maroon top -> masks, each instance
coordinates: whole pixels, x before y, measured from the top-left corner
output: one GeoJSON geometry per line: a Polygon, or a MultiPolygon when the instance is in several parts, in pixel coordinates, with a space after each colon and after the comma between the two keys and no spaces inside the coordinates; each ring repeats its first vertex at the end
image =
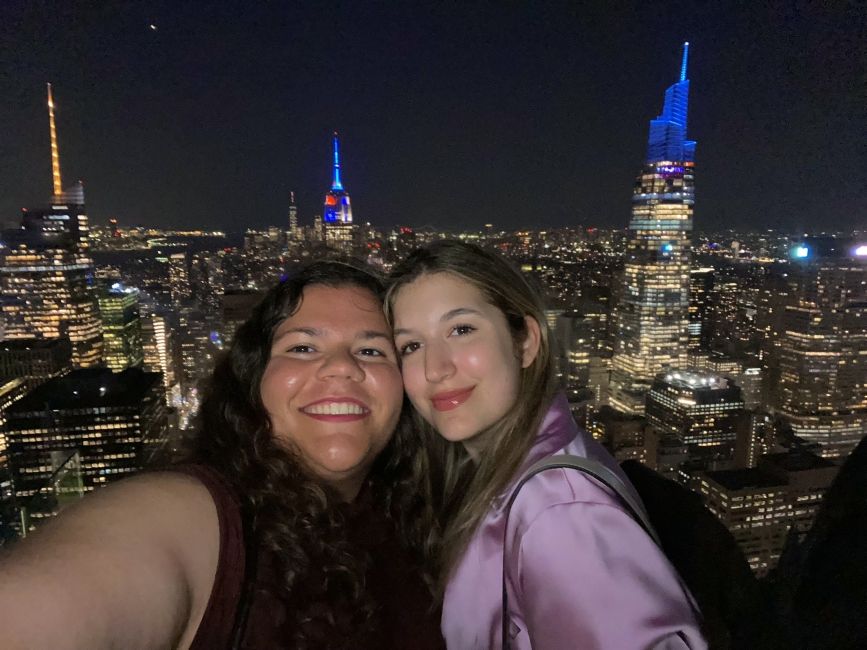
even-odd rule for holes
{"type": "MultiPolygon", "coordinates": [[[[366,585],[380,609],[380,626],[375,639],[363,644],[353,643],[354,648],[441,650],[445,648],[439,627],[440,611],[432,608],[432,599],[409,555],[399,544],[391,526],[368,507],[349,505],[347,510],[350,539],[369,552],[371,559],[366,585]]],[[[230,648],[242,589],[245,569],[245,545],[239,500],[235,492],[216,471],[201,465],[186,465],[175,470],[195,477],[207,487],[215,503],[218,515],[220,544],[218,564],[210,598],[190,650],[218,650],[230,648]]],[[[283,625],[286,617],[283,603],[256,589],[249,611],[242,647],[252,650],[286,647],[287,633],[283,625]]],[[[267,556],[258,553],[257,584],[267,584],[272,577],[272,564],[267,556]]]]}

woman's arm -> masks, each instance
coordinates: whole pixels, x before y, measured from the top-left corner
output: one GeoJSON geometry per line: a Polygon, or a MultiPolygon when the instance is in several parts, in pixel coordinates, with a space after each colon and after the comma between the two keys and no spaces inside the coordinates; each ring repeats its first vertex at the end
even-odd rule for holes
{"type": "Polygon", "coordinates": [[[0,622],[5,648],[53,648],[62,649],[187,647],[192,640],[210,596],[219,553],[219,527],[215,505],[206,487],[194,479],[174,472],[139,476],[102,488],[71,507],[0,557],[0,622]]]}
{"type": "Polygon", "coordinates": [[[706,646],[690,606],[673,569],[655,543],[628,514],[616,506],[604,503],[569,502],[549,506],[532,521],[521,537],[516,557],[512,554],[509,567],[517,567],[518,582],[511,582],[534,650],[551,650],[569,647],[589,649],[629,648],[702,649],[706,646]]]}

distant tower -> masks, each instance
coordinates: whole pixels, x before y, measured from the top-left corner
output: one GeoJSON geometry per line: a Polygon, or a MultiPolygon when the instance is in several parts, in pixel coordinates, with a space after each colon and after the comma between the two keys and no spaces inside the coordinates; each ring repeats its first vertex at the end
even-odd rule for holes
{"type": "Polygon", "coordinates": [[[62,203],[83,206],[85,202],[83,184],[79,181],[64,191],[62,185],[59,154],[59,150],[55,117],[53,96],[51,83],[47,83],[47,100],[49,112],[49,119],[51,150],[53,185],[52,203],[62,203]]]}
{"type": "Polygon", "coordinates": [[[667,368],[685,368],[687,363],[691,248],[690,243],[693,217],[695,141],[686,139],[689,82],[687,78],[688,43],[685,43],[678,81],[667,89],[661,115],[650,122],[646,163],[635,183],[621,298],[616,315],[616,337],[611,380],[611,406],[631,414],[644,413],[645,396],[657,374],[667,368]]]}
{"type": "Polygon", "coordinates": [[[94,284],[94,266],[89,254],[89,227],[85,212],[83,187],[79,182],[66,192],[62,191],[53,98],[49,83],[48,101],[52,164],[53,190],[50,205],[46,208],[23,211],[21,228],[4,233],[4,248],[0,262],[0,313],[5,327],[4,336],[8,339],[47,339],[68,338],[72,346],[72,363],[75,368],[84,368],[98,365],[102,362],[103,332],[94,284]]]}
{"type": "Polygon", "coordinates": [[[51,83],[47,83],[47,88],[51,149],[51,154],[54,196],[59,197],[63,192],[61,177],[59,155],[59,150],[57,138],[52,90],[51,83]]]}
{"type": "Polygon", "coordinates": [[[331,190],[326,193],[324,206],[323,221],[326,243],[331,247],[348,254],[352,252],[354,229],[349,195],[344,189],[340,177],[339,144],[337,131],[333,134],[333,179],[331,190]]]}
{"type": "Polygon", "coordinates": [[[339,145],[338,134],[335,130],[333,137],[333,181],[330,191],[326,193],[324,207],[323,219],[326,225],[336,223],[351,224],[353,220],[349,195],[344,189],[340,177],[339,145]]]}
{"type": "Polygon", "coordinates": [[[290,239],[295,240],[299,239],[299,233],[297,213],[297,209],[294,192],[290,192],[289,222],[289,235],[290,239]]]}

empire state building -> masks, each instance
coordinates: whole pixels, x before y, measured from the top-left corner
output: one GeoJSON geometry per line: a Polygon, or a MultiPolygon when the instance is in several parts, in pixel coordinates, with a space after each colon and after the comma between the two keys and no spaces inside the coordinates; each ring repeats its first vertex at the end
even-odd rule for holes
{"type": "Polygon", "coordinates": [[[634,185],[631,216],[622,290],[616,316],[615,352],[612,360],[611,405],[622,412],[643,415],[646,394],[656,374],[667,368],[686,367],[688,344],[688,315],[691,250],[690,239],[693,225],[695,141],[687,140],[687,117],[689,86],[687,75],[688,43],[684,43],[679,80],[666,90],[662,113],[650,122],[646,162],[634,185]]]}

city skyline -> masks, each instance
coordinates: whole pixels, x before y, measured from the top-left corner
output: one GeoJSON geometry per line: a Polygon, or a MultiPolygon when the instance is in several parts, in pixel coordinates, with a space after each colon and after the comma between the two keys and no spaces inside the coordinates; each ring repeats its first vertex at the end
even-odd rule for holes
{"type": "Polygon", "coordinates": [[[729,226],[863,228],[865,190],[858,181],[867,165],[856,134],[863,105],[857,103],[859,23],[830,10],[818,16],[780,16],[757,9],[728,14],[697,8],[660,17],[646,8],[608,12],[591,7],[580,15],[563,9],[465,8],[466,17],[432,9],[385,12],[349,7],[319,13],[269,8],[171,9],[167,3],[121,11],[66,7],[51,15],[9,2],[2,30],[4,123],[11,125],[0,159],[2,221],[15,222],[21,207],[37,204],[49,193],[48,136],[44,121],[44,82],[53,81],[65,177],[86,181],[91,220],[99,225],[116,216],[122,226],[259,228],[284,222],[290,191],[294,191],[303,224],[321,212],[321,193],[329,179],[326,139],[335,128],[346,142],[345,167],[351,171],[355,220],[381,226],[418,225],[517,228],[527,225],[625,227],[628,221],[628,186],[641,156],[644,125],[653,114],[654,92],[678,70],[676,44],[689,39],[702,91],[691,130],[703,143],[698,220],[729,226]],[[324,44],[320,27],[333,23],[340,47],[324,44]]]}

